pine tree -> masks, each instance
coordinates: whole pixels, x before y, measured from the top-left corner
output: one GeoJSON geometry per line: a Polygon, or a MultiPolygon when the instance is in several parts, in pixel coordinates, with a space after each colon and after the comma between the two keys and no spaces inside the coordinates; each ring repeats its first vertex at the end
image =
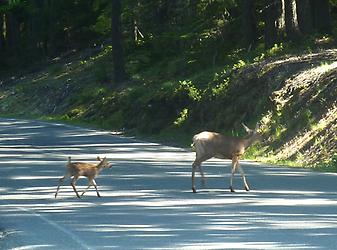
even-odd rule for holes
{"type": "Polygon", "coordinates": [[[113,0],[111,1],[112,5],[111,28],[112,42],[112,56],[114,75],[114,80],[117,85],[121,84],[122,82],[126,80],[126,75],[124,62],[124,58],[122,42],[121,19],[121,15],[122,11],[121,2],[120,0],[113,0]]]}

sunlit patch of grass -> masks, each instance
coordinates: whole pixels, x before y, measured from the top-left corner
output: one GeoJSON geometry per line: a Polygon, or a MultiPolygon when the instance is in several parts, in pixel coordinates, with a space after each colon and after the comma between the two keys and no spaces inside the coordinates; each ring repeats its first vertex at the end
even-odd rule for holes
{"type": "Polygon", "coordinates": [[[334,154],[330,159],[323,161],[312,164],[311,167],[316,170],[323,171],[333,172],[337,172],[337,154],[334,154]]]}

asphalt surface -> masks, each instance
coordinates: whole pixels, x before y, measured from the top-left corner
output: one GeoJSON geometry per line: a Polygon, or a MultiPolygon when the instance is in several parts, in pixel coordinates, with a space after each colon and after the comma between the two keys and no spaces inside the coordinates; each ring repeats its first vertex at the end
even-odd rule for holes
{"type": "MultiPolygon", "coordinates": [[[[268,166],[246,161],[241,162],[252,190],[245,192],[239,174],[235,180],[236,193],[229,193],[230,161],[210,160],[204,164],[207,183],[205,188],[201,188],[199,175],[197,175],[197,185],[198,193],[192,194],[190,174],[194,153],[180,149],[118,136],[105,131],[98,131],[63,125],[26,120],[0,119],[0,249],[337,249],[337,174],[321,173],[300,169],[294,169],[268,166]],[[93,187],[80,200],[76,197],[68,181],[61,187],[58,198],[54,198],[58,179],[63,175],[68,155],[79,161],[95,161],[96,156],[105,156],[114,164],[111,169],[104,170],[96,180],[102,197],[98,198],[93,187]]],[[[87,179],[80,179],[77,186],[80,191],[87,186],[87,179]]]]}

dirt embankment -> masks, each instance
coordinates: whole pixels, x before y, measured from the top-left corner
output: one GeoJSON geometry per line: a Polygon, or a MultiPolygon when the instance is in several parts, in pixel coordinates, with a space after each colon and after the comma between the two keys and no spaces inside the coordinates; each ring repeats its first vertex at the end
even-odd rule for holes
{"type": "Polygon", "coordinates": [[[337,50],[333,49],[300,56],[296,56],[284,57],[277,60],[271,60],[260,63],[247,68],[240,73],[241,77],[247,80],[245,82],[255,82],[256,86],[259,86],[261,96],[267,97],[261,119],[264,125],[264,131],[268,139],[267,144],[271,154],[278,160],[289,159],[295,160],[303,164],[314,164],[318,161],[325,161],[337,154],[337,50]]]}

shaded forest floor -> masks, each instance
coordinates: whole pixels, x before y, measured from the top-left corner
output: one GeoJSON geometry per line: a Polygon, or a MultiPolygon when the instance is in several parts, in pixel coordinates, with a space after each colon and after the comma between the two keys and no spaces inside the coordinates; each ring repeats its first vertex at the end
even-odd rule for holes
{"type": "Polygon", "coordinates": [[[336,171],[337,151],[337,49],[328,49],[306,54],[277,56],[251,63],[240,61],[229,68],[225,65],[207,68],[187,74],[177,61],[173,59],[168,63],[155,66],[133,73],[130,81],[117,89],[110,86],[111,76],[110,50],[106,47],[98,50],[90,50],[69,54],[52,60],[45,66],[30,67],[19,74],[2,75],[0,79],[0,116],[10,116],[60,120],[120,131],[177,145],[188,146],[193,134],[202,130],[215,130],[219,132],[236,135],[243,135],[241,121],[252,127],[259,121],[262,125],[261,129],[265,140],[249,150],[246,156],[268,161],[306,166],[323,166],[328,170],[336,171]]]}

